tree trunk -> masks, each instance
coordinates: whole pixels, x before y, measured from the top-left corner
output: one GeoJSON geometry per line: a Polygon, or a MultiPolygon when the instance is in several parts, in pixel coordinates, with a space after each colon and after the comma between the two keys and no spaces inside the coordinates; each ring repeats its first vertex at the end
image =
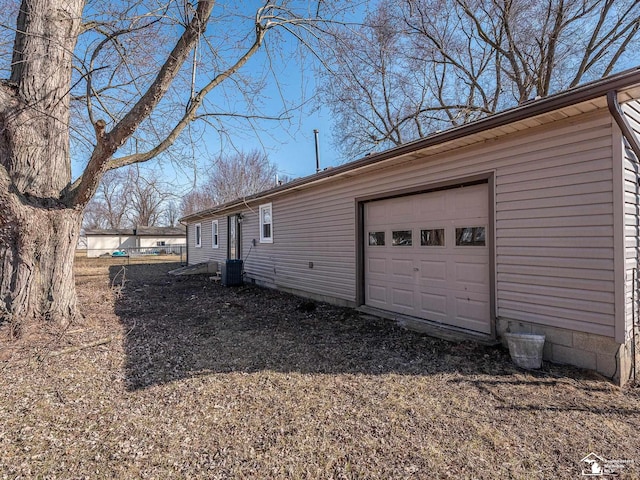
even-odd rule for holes
{"type": "MultiPolygon", "coordinates": [[[[69,146],[70,130],[70,99],[73,53],[82,28],[81,21],[85,0],[22,0],[16,28],[10,80],[0,82],[0,324],[8,321],[16,333],[31,321],[46,320],[60,326],[66,326],[76,314],[76,300],[73,272],[73,261],[83,210],[93,195],[105,171],[119,166],[147,160],[168,147],[186,124],[194,118],[195,110],[190,110],[173,132],[145,157],[131,156],[120,165],[113,162],[113,154],[127,141],[163,98],[205,29],[215,2],[208,0],[200,0],[190,21],[149,87],[128,112],[107,131],[104,119],[95,120],[96,145],[82,175],[72,184],[69,146]]],[[[259,46],[266,27],[256,26],[256,44],[236,64],[210,82],[190,108],[200,104],[205,93],[238,69],[259,46]]]]}
{"type": "Polygon", "coordinates": [[[14,337],[19,336],[29,326],[38,324],[43,320],[58,327],[65,327],[76,315],[76,297],[73,270],[73,261],[81,224],[81,211],[64,208],[44,208],[35,205],[14,201],[2,214],[2,233],[0,246],[0,323],[8,323],[10,334],[14,337]]]}
{"type": "Polygon", "coordinates": [[[69,107],[73,52],[79,32],[84,0],[23,0],[18,17],[10,80],[0,82],[0,323],[9,322],[13,333],[19,333],[30,322],[45,320],[64,326],[76,316],[76,298],[73,273],[73,259],[80,228],[82,206],[75,206],[62,201],[71,182],[71,166],[69,150],[69,107]]]}

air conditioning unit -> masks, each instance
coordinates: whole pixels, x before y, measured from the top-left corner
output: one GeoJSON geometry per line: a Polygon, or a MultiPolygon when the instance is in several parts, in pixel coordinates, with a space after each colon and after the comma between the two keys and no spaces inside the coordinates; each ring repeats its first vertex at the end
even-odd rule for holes
{"type": "Polygon", "coordinates": [[[221,282],[223,286],[237,286],[242,285],[243,281],[242,275],[243,267],[243,260],[226,260],[222,267],[221,272],[221,282]]]}

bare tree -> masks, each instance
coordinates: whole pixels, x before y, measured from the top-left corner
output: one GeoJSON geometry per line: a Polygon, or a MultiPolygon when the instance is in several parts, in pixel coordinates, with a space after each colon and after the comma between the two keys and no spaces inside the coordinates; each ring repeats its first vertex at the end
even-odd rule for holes
{"type": "MultiPolygon", "coordinates": [[[[166,216],[174,194],[170,186],[159,180],[162,176],[153,170],[143,173],[135,166],[122,169],[109,171],[104,174],[96,193],[85,209],[83,221],[84,228],[99,228],[118,229],[140,225],[147,226],[158,226],[166,216]]],[[[175,207],[169,222],[172,227],[177,220],[177,213],[175,207]]]]}
{"type": "MultiPolygon", "coordinates": [[[[637,41],[640,24],[640,4],[634,0],[547,0],[536,2],[516,0],[506,2],[498,0],[456,0],[451,7],[459,14],[467,28],[474,33],[473,40],[491,49],[502,73],[502,85],[510,89],[516,101],[521,103],[535,96],[545,96],[555,90],[577,85],[582,81],[608,75],[613,71],[631,44],[637,41]]],[[[414,5],[425,2],[422,0],[415,0],[414,5]]]]}
{"type": "Polygon", "coordinates": [[[251,195],[289,181],[288,177],[284,176],[281,183],[277,173],[277,166],[271,163],[264,154],[254,150],[248,153],[240,152],[230,155],[221,155],[213,160],[204,183],[201,187],[195,189],[183,196],[181,204],[181,214],[186,215],[224,203],[251,195]]]}
{"type": "Polygon", "coordinates": [[[270,163],[267,156],[255,150],[247,153],[241,152],[231,155],[221,156],[215,159],[206,181],[203,186],[202,191],[209,195],[214,204],[220,204],[240,198],[274,187],[276,184],[277,168],[275,164],[270,163]]]}
{"type": "MultiPolygon", "coordinates": [[[[224,96],[225,89],[240,89],[239,70],[263,47],[267,33],[278,28],[304,39],[318,20],[307,15],[318,10],[303,2],[267,0],[249,15],[229,5],[214,12],[215,1],[200,0],[192,8],[188,2],[146,2],[139,0],[92,1],[88,8],[84,0],[22,0],[15,28],[12,58],[4,67],[10,76],[0,83],[0,238],[0,318],[10,323],[14,332],[26,322],[45,320],[63,326],[75,317],[77,308],[73,272],[74,249],[77,243],[83,211],[95,193],[105,171],[146,161],[168,150],[189,124],[197,119],[223,124],[223,118],[248,117],[260,114],[249,100],[240,112],[224,96]],[[71,177],[70,142],[73,138],[76,155],[86,152],[86,167],[76,180],[71,177]],[[206,96],[215,89],[222,94],[211,100],[206,96]],[[192,64],[196,65],[195,79],[192,64]]],[[[255,89],[246,98],[259,98],[255,89]]]]}
{"type": "Polygon", "coordinates": [[[428,108],[425,95],[415,86],[426,83],[421,71],[410,71],[406,58],[402,53],[409,43],[401,21],[401,10],[391,2],[382,2],[365,19],[363,24],[347,27],[337,26],[333,33],[339,41],[328,44],[323,55],[331,66],[330,70],[319,70],[326,80],[321,86],[322,98],[330,105],[337,121],[335,127],[337,134],[336,142],[348,157],[361,155],[377,146],[399,145],[422,134],[423,123],[415,120],[428,108]]]}
{"type": "Polygon", "coordinates": [[[333,111],[337,120],[335,134],[336,142],[347,156],[363,153],[378,146],[388,147],[401,144],[436,130],[468,122],[539,96],[543,96],[603,76],[630,65],[640,42],[640,3],[635,0],[546,0],[534,2],[526,0],[404,0],[377,3],[361,26],[348,28],[340,26],[334,30],[335,42],[327,47],[332,70],[324,74],[323,98],[333,111]]]}
{"type": "Polygon", "coordinates": [[[211,195],[201,189],[195,189],[182,196],[180,206],[180,213],[182,217],[215,206],[215,202],[211,195]]]}
{"type": "Polygon", "coordinates": [[[104,229],[108,228],[108,227],[104,213],[103,205],[99,202],[95,201],[93,198],[87,205],[84,211],[82,223],[82,228],[86,230],[89,229],[104,229]]]}
{"type": "Polygon", "coordinates": [[[117,229],[125,227],[131,187],[130,182],[130,177],[125,171],[119,170],[107,171],[103,176],[95,195],[88,204],[85,210],[85,220],[87,217],[87,210],[94,224],[102,225],[104,227],[93,227],[96,228],[104,228],[117,229]]]}
{"type": "Polygon", "coordinates": [[[165,226],[174,227],[178,225],[178,221],[181,217],[180,213],[180,209],[175,200],[171,200],[167,202],[163,212],[164,222],[163,222],[165,226]]]}
{"type": "Polygon", "coordinates": [[[164,214],[164,209],[168,201],[173,195],[163,183],[159,181],[157,175],[150,175],[142,176],[138,168],[131,168],[128,172],[129,177],[127,181],[128,189],[128,196],[127,215],[129,224],[133,226],[158,226],[164,214]]]}

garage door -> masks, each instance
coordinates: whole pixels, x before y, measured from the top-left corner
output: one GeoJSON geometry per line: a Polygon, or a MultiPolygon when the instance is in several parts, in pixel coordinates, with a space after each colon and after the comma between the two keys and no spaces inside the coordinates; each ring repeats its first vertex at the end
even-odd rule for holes
{"type": "Polygon", "coordinates": [[[490,279],[488,234],[488,184],[482,184],[365,203],[365,303],[370,306],[484,333],[491,334],[490,309],[490,279]]]}

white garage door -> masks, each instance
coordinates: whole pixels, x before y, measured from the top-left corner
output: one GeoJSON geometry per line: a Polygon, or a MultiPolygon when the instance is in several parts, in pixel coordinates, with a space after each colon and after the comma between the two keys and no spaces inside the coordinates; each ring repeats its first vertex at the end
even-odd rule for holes
{"type": "Polygon", "coordinates": [[[490,279],[488,233],[488,184],[476,185],[365,203],[365,303],[370,306],[435,321],[484,333],[491,334],[490,309],[490,279]]]}

